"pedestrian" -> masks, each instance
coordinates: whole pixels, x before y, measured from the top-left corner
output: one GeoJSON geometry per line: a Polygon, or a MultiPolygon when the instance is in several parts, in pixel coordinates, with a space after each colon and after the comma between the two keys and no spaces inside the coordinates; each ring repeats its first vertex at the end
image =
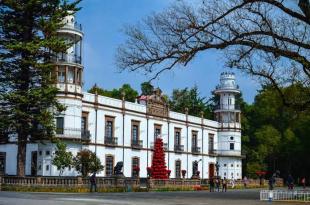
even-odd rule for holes
{"type": "Polygon", "coordinates": [[[214,192],[214,179],[212,178],[210,178],[209,182],[209,186],[210,192],[214,192]]]}
{"type": "Polygon", "coordinates": [[[224,179],[222,181],[222,192],[226,191],[225,192],[228,190],[227,189],[227,180],[225,176],[224,179]]]}
{"type": "Polygon", "coordinates": [[[234,189],[235,185],[235,181],[233,177],[232,177],[231,181],[230,181],[232,189],[234,189]]]}
{"type": "Polygon", "coordinates": [[[294,182],[293,178],[291,174],[289,174],[287,180],[287,185],[289,190],[293,190],[294,186],[294,182]]]}
{"type": "Polygon", "coordinates": [[[216,185],[217,192],[220,192],[221,182],[220,178],[216,178],[215,183],[215,187],[216,185]]]}
{"type": "Polygon", "coordinates": [[[272,175],[269,179],[268,183],[269,185],[269,190],[273,190],[274,182],[274,178],[272,175]]]}
{"type": "Polygon", "coordinates": [[[304,190],[305,188],[306,190],[306,178],[304,176],[301,180],[301,184],[304,190]]]}
{"type": "Polygon", "coordinates": [[[244,187],[244,188],[248,188],[247,187],[248,180],[246,176],[245,175],[243,179],[244,187]]]}
{"type": "Polygon", "coordinates": [[[91,184],[90,188],[90,192],[93,192],[93,187],[96,193],[97,192],[96,177],[96,173],[93,173],[91,177],[90,178],[90,184],[91,184]]]}

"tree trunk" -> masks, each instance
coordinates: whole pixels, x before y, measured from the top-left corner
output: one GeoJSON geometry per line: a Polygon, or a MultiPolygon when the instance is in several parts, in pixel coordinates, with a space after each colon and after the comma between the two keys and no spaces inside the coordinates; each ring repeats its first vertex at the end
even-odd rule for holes
{"type": "Polygon", "coordinates": [[[26,146],[27,144],[25,140],[24,141],[25,137],[27,140],[27,137],[22,136],[18,135],[21,137],[18,137],[18,145],[17,162],[17,176],[22,177],[26,176],[25,175],[25,171],[26,157],[26,146]]]}

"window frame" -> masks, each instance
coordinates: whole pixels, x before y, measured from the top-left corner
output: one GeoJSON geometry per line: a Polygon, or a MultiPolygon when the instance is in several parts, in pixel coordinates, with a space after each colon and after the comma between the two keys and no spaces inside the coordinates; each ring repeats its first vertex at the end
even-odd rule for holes
{"type": "Polygon", "coordinates": [[[109,155],[105,155],[105,175],[106,177],[110,177],[113,176],[114,170],[114,155],[107,154],[109,155]],[[106,159],[111,158],[112,160],[112,166],[111,164],[112,169],[110,170],[108,168],[108,163],[107,165],[108,160],[106,159]],[[111,172],[111,173],[109,176],[108,171],[112,171],[111,172]]]}
{"type": "Polygon", "coordinates": [[[134,120],[132,120],[131,123],[131,142],[133,145],[134,140],[137,144],[139,144],[140,136],[140,121],[134,120]],[[134,127],[137,126],[137,136],[135,140],[134,138],[134,127]]]}
{"type": "Polygon", "coordinates": [[[105,118],[105,136],[103,137],[108,138],[109,138],[113,139],[115,136],[115,117],[106,115],[105,118]],[[108,136],[107,131],[108,131],[107,128],[108,122],[111,122],[112,123],[111,130],[111,136],[108,136]]]}

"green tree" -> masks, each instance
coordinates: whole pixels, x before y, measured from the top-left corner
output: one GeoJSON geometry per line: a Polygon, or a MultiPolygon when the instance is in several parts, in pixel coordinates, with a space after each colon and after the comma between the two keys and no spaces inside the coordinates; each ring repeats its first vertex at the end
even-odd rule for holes
{"type": "Polygon", "coordinates": [[[145,96],[149,95],[152,95],[154,91],[154,86],[149,82],[143,82],[141,85],[141,95],[147,95],[145,96]]]}
{"type": "Polygon", "coordinates": [[[62,21],[69,11],[74,12],[78,10],[77,6],[79,0],[69,2],[64,0],[2,0],[0,3],[0,105],[0,126],[2,137],[7,137],[9,133],[14,133],[18,135],[17,168],[17,176],[25,176],[26,146],[28,142],[49,139],[53,137],[55,128],[53,120],[55,112],[63,110],[63,107],[57,102],[56,97],[57,90],[52,84],[54,79],[51,74],[54,68],[53,59],[55,53],[65,52],[68,46],[62,38],[58,37],[57,30],[63,26],[62,21]]]}
{"type": "Polygon", "coordinates": [[[83,177],[85,177],[89,175],[91,173],[97,173],[103,170],[104,168],[104,167],[101,163],[100,159],[97,157],[95,153],[89,150],[85,149],[83,149],[77,153],[77,155],[74,159],[74,165],[76,170],[81,173],[83,177]]]}
{"type": "Polygon", "coordinates": [[[212,117],[212,113],[211,108],[207,103],[205,98],[200,96],[197,86],[194,87],[190,89],[189,88],[181,89],[174,89],[171,97],[169,101],[170,108],[172,111],[184,113],[185,112],[185,108],[188,108],[188,112],[189,114],[194,116],[201,117],[201,112],[205,113],[204,114],[204,117],[211,119],[212,117]]]}
{"type": "Polygon", "coordinates": [[[124,95],[126,101],[135,102],[135,101],[138,96],[138,92],[132,88],[129,84],[123,84],[121,88],[117,89],[109,90],[107,90],[97,87],[95,84],[88,92],[95,94],[97,92],[98,96],[99,95],[105,96],[118,99],[122,99],[123,95],[124,95]]]}
{"type": "Polygon", "coordinates": [[[66,143],[62,142],[63,141],[58,141],[56,144],[56,151],[53,159],[52,164],[56,166],[59,171],[59,175],[60,177],[63,173],[64,169],[70,167],[73,163],[73,157],[72,153],[67,151],[67,147],[66,143]]]}

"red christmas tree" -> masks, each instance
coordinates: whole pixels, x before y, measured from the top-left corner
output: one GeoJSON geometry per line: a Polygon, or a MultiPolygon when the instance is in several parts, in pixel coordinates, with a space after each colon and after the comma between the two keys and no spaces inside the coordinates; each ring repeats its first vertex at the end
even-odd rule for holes
{"type": "Polygon", "coordinates": [[[155,142],[154,149],[153,157],[152,162],[152,167],[151,165],[152,171],[152,178],[155,179],[168,179],[168,175],[165,162],[165,155],[163,147],[163,142],[161,138],[157,138],[155,142]]]}

